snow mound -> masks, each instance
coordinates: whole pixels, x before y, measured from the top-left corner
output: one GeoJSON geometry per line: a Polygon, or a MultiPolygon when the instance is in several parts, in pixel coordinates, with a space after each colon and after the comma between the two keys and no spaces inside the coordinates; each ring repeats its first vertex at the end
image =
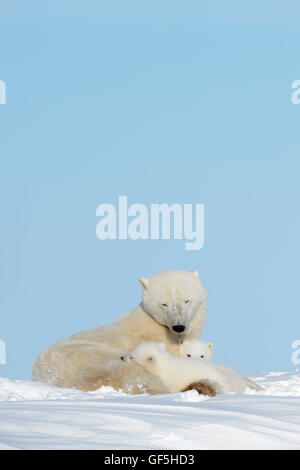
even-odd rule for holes
{"type": "MultiPolygon", "coordinates": [[[[295,372],[270,372],[264,375],[260,375],[250,378],[253,380],[259,385],[263,387],[266,391],[256,392],[254,391],[254,393],[258,393],[261,395],[286,396],[295,397],[300,395],[300,371],[296,370],[295,372]]],[[[253,392],[253,390],[249,391],[248,389],[249,394],[253,392]]]]}
{"type": "Polygon", "coordinates": [[[265,390],[258,392],[248,389],[245,395],[219,395],[213,398],[200,396],[196,391],[165,395],[128,395],[108,387],[103,387],[94,392],[84,392],[73,389],[62,389],[46,384],[0,378],[0,449],[166,449],[186,450],[199,449],[300,449],[300,372],[272,372],[265,374],[258,374],[250,379],[260,384],[265,390]]]}
{"type": "Polygon", "coordinates": [[[117,391],[109,386],[105,386],[93,392],[85,392],[74,389],[59,388],[52,385],[29,381],[13,380],[5,378],[0,378],[0,402],[7,401],[41,400],[77,400],[100,399],[104,397],[127,397],[127,395],[121,391],[117,391]]]}

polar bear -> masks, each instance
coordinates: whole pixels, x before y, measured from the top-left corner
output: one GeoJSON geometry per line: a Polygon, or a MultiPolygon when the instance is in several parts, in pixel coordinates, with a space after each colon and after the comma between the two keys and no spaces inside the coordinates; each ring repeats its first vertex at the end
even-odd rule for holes
{"type": "Polygon", "coordinates": [[[199,359],[189,359],[174,356],[167,351],[165,343],[147,342],[141,343],[128,354],[122,357],[124,362],[135,362],[146,371],[151,373],[161,380],[170,393],[174,393],[184,391],[191,388],[191,384],[201,383],[210,386],[216,393],[221,394],[227,393],[232,391],[231,383],[226,374],[219,370],[210,362],[199,359]]]}
{"type": "Polygon", "coordinates": [[[193,340],[188,340],[181,344],[179,348],[179,352],[181,357],[185,357],[201,359],[205,361],[212,362],[213,347],[213,343],[209,343],[204,341],[202,341],[195,339],[191,339],[193,340]]]}
{"type": "Polygon", "coordinates": [[[165,342],[167,350],[176,356],[180,356],[179,345],[188,339],[199,338],[203,328],[206,316],[206,306],[207,294],[199,279],[198,271],[189,272],[184,270],[171,270],[153,276],[149,279],[143,278],[138,279],[143,291],[143,296],[141,304],[121,317],[111,325],[81,332],[69,338],[58,341],[42,352],[33,365],[33,380],[49,383],[63,387],[74,387],[85,391],[98,389],[101,385],[110,385],[117,389],[132,393],[163,393],[165,388],[161,381],[136,364],[121,364],[120,356],[129,352],[140,343],[146,341],[165,342]]]}
{"type": "MultiPolygon", "coordinates": [[[[205,361],[212,362],[213,343],[209,343],[199,340],[193,339],[186,341],[181,345],[179,349],[181,357],[197,359],[201,359],[205,361]]],[[[228,366],[215,364],[214,365],[217,369],[227,375],[227,376],[230,381],[232,389],[235,393],[244,393],[248,385],[248,387],[257,391],[263,390],[259,385],[247,378],[241,376],[235,371],[228,366]]]]}

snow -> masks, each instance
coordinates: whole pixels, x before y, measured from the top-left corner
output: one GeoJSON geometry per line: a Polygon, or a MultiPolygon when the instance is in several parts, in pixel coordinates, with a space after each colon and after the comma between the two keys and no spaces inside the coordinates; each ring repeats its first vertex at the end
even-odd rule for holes
{"type": "Polygon", "coordinates": [[[300,371],[290,372],[273,372],[252,376],[251,379],[263,386],[265,390],[258,392],[248,389],[245,395],[226,394],[211,398],[201,396],[195,391],[166,395],[128,395],[114,390],[110,387],[104,387],[94,392],[84,392],[72,389],[63,389],[40,383],[0,378],[0,450],[9,449],[144,449],[184,450],[205,449],[300,449],[300,371]]]}

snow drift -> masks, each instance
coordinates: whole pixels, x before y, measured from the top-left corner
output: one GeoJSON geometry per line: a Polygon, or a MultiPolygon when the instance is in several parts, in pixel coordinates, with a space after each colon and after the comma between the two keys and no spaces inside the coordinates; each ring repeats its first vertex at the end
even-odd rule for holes
{"type": "Polygon", "coordinates": [[[256,392],[248,389],[245,395],[226,394],[211,398],[201,396],[195,391],[166,395],[126,395],[109,387],[104,387],[94,392],[84,392],[72,389],[63,389],[44,384],[0,378],[0,449],[166,449],[186,450],[201,449],[300,449],[300,372],[271,372],[250,378],[265,388],[265,391],[256,392]]]}

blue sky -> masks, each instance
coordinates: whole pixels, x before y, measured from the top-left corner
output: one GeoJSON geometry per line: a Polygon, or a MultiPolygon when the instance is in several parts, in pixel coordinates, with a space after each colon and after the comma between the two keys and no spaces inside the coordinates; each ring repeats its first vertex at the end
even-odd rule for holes
{"type": "Polygon", "coordinates": [[[240,2],[112,1],[62,2],[2,1],[0,19],[0,77],[7,85],[7,104],[0,106],[0,225],[0,340],[7,342],[7,365],[0,365],[0,376],[30,379],[31,365],[41,350],[56,340],[86,329],[110,323],[137,304],[142,296],[136,279],[168,269],[199,269],[201,279],[209,294],[208,313],[203,338],[215,342],[215,360],[242,371],[293,370],[291,342],[300,336],[299,295],[299,138],[300,106],[291,103],[291,83],[300,78],[299,49],[299,5],[295,2],[254,2],[241,8],[240,2]],[[184,251],[184,241],[147,240],[101,241],[96,238],[96,208],[103,201],[117,205],[118,195],[127,195],[129,203],[139,202],[149,206],[154,203],[205,204],[205,246],[200,252],[184,251]]]}

